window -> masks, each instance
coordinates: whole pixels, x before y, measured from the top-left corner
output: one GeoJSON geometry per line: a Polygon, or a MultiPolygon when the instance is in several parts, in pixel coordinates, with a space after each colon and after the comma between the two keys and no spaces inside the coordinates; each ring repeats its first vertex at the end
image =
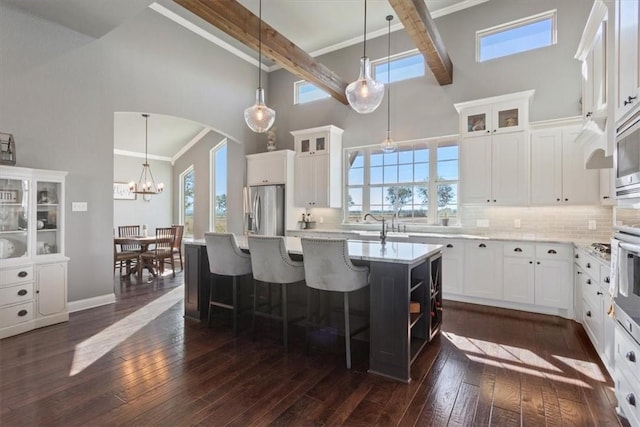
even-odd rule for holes
{"type": "Polygon", "coordinates": [[[323,90],[312,84],[303,80],[294,83],[294,104],[300,104],[307,103],[313,101],[330,97],[330,95],[323,90]]]}
{"type": "Polygon", "coordinates": [[[227,232],[227,146],[226,139],[211,150],[210,158],[211,182],[212,196],[211,201],[212,205],[210,209],[210,230],[217,232],[227,232]]]}
{"type": "Polygon", "coordinates": [[[419,224],[439,224],[441,218],[448,217],[451,224],[459,224],[458,211],[458,183],[459,153],[457,140],[438,138],[408,143],[400,143],[395,153],[384,153],[377,147],[367,147],[346,150],[346,190],[345,217],[348,222],[360,222],[364,214],[370,212],[374,214],[396,215],[400,222],[419,224]],[[428,197],[434,193],[437,197],[428,197]]]}
{"type": "Polygon", "coordinates": [[[180,223],[184,224],[184,236],[189,237],[193,237],[194,229],[194,200],[195,180],[194,169],[192,165],[180,175],[180,223]]]}
{"type": "MultiPolygon", "coordinates": [[[[390,73],[392,78],[390,82],[395,82],[409,79],[424,76],[425,72],[425,65],[423,55],[413,50],[411,51],[396,55],[391,57],[391,61],[389,65],[390,69],[390,73]]],[[[389,82],[387,74],[387,58],[383,58],[372,62],[373,76],[376,80],[384,83],[389,82]]]]}
{"type": "Polygon", "coordinates": [[[476,32],[476,53],[477,61],[480,62],[510,55],[556,44],[556,10],[546,12],[476,32]]]}

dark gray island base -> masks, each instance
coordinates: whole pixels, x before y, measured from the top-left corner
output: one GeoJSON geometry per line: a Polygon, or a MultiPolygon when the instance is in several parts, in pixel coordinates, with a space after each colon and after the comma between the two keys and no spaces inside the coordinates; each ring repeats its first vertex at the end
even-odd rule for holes
{"type": "MultiPolygon", "coordinates": [[[[379,242],[357,241],[349,240],[349,254],[353,262],[370,266],[370,317],[369,372],[404,382],[410,382],[410,366],[424,347],[440,330],[442,319],[442,279],[441,246],[415,243],[392,242],[383,246],[379,242]],[[410,302],[419,303],[419,313],[410,313],[410,302]]],[[[185,317],[199,320],[207,317],[209,286],[209,269],[206,248],[203,240],[185,241],[185,317]]],[[[299,238],[286,237],[286,246],[291,255],[303,255],[299,238]]],[[[243,249],[248,249],[246,236],[237,236],[238,246],[243,249]]]]}

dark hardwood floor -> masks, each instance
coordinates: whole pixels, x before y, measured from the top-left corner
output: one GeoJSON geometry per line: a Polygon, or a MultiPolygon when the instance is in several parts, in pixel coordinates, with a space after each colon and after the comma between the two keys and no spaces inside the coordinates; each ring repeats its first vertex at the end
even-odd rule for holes
{"type": "Polygon", "coordinates": [[[181,273],[173,280],[169,276],[150,283],[116,282],[118,303],[72,314],[69,322],[0,340],[0,426],[223,425],[329,425],[512,426],[628,426],[616,416],[613,384],[579,324],[563,319],[445,301],[443,333],[425,349],[413,366],[411,384],[403,384],[367,373],[367,345],[355,344],[353,370],[345,369],[342,340],[329,332],[318,334],[326,343],[304,355],[304,330],[294,328],[289,353],[283,353],[279,325],[261,322],[257,339],[253,341],[246,321],[239,337],[234,338],[229,324],[222,318],[210,329],[204,324],[183,319],[181,273]]]}

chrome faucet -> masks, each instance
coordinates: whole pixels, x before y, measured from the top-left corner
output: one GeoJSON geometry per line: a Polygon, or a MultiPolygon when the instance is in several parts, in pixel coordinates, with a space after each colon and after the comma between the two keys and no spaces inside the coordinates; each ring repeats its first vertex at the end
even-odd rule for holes
{"type": "Polygon", "coordinates": [[[381,243],[384,245],[386,243],[386,239],[387,235],[385,224],[385,219],[383,215],[380,219],[376,218],[375,216],[367,212],[364,216],[363,220],[366,221],[368,217],[370,217],[377,221],[382,223],[382,229],[380,233],[380,237],[381,243]]]}

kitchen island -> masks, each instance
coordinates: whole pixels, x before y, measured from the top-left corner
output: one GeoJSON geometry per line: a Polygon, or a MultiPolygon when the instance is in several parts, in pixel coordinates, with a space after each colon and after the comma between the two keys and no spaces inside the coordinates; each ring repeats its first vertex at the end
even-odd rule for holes
{"type": "MultiPolygon", "coordinates": [[[[411,364],[425,346],[440,330],[442,319],[442,290],[441,245],[401,242],[388,242],[384,245],[379,242],[354,240],[348,241],[350,259],[360,265],[368,265],[370,269],[369,309],[370,315],[369,372],[409,383],[411,364]],[[410,313],[410,302],[418,303],[419,312],[410,313]]],[[[209,291],[209,265],[204,240],[185,241],[185,317],[200,319],[205,318],[209,291]]],[[[304,256],[299,237],[286,237],[286,248],[291,255],[304,256]]],[[[247,236],[237,236],[238,247],[248,251],[247,236]]]]}

